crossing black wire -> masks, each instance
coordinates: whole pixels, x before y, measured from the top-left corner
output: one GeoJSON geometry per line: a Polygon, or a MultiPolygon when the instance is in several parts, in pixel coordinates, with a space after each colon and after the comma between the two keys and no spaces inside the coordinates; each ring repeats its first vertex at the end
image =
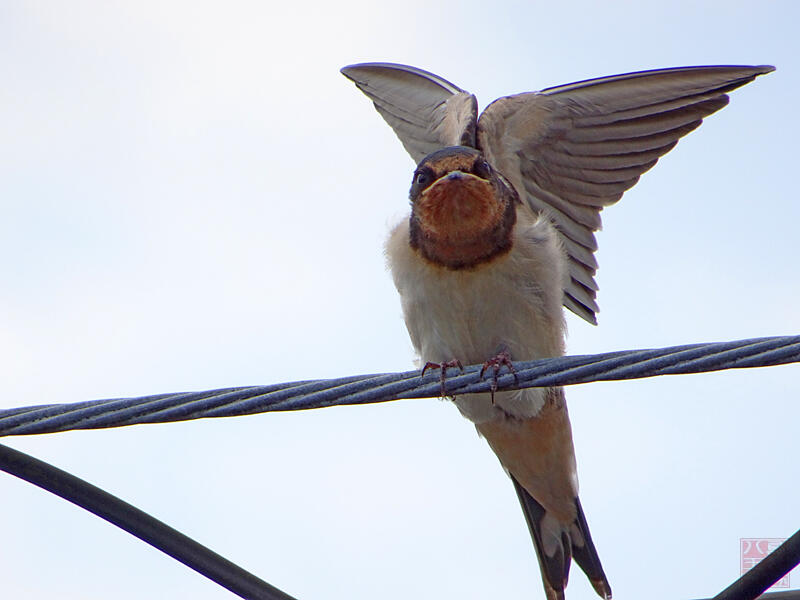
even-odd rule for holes
{"type": "MultiPolygon", "coordinates": [[[[736,599],[738,600],[753,600],[756,598],[759,600],[800,600],[800,590],[796,589],[792,590],[788,590],[776,592],[771,592],[753,596],[751,597],[742,597],[736,599]]],[[[710,600],[717,600],[717,598],[707,599],[710,600]]]]}
{"type": "MultiPolygon", "coordinates": [[[[237,416],[257,413],[383,402],[398,399],[434,397],[441,393],[439,374],[432,372],[421,378],[418,370],[401,373],[379,374],[261,386],[238,387],[199,392],[189,392],[18,408],[0,411],[0,436],[48,433],[79,429],[96,429],[146,423],[160,423],[211,417],[237,416]]],[[[689,345],[657,349],[625,351],[585,356],[571,356],[514,363],[517,374],[503,373],[496,382],[499,390],[541,386],[568,385],[598,381],[634,379],[660,375],[696,373],[736,368],[758,367],[800,362],[800,336],[783,336],[727,342],[689,345]]],[[[490,391],[491,380],[479,377],[481,366],[473,365],[461,371],[450,369],[444,390],[449,395],[490,391]]]]}
{"type": "Polygon", "coordinates": [[[800,530],[799,530],[784,542],[739,579],[717,595],[713,600],[750,600],[760,597],[763,592],[783,577],[800,562],[800,530]]]}
{"type": "MultiPolygon", "coordinates": [[[[155,518],[97,487],[60,469],[24,453],[0,444],[0,469],[36,485],[77,505],[117,526],[167,554],[246,600],[296,600],[291,596],[269,584],[155,518]]],[[[800,530],[751,570],[712,600],[797,600],[800,596],[798,590],[759,595],[800,562],[800,530]]]]}
{"type": "Polygon", "coordinates": [[[158,549],[241,597],[250,600],[295,600],[294,598],[260,579],[190,538],[137,508],[77,477],[24,453],[0,444],[0,469],[36,485],[77,505],[119,527],[158,549]]]}

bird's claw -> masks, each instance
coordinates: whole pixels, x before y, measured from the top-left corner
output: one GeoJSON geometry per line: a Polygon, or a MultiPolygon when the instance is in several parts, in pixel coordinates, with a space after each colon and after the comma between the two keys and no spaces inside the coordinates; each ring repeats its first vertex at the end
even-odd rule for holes
{"type": "Polygon", "coordinates": [[[420,376],[422,377],[428,369],[440,369],[440,395],[442,398],[446,398],[445,388],[446,372],[447,368],[451,368],[458,367],[463,373],[463,364],[457,359],[453,359],[448,361],[440,363],[428,362],[424,365],[420,376]]]}
{"type": "Polygon", "coordinates": [[[487,369],[492,368],[492,382],[490,390],[492,403],[494,406],[494,396],[498,386],[498,374],[504,365],[514,377],[515,381],[518,381],[516,370],[512,363],[510,353],[504,349],[484,363],[480,372],[480,377],[482,380],[487,369]]]}

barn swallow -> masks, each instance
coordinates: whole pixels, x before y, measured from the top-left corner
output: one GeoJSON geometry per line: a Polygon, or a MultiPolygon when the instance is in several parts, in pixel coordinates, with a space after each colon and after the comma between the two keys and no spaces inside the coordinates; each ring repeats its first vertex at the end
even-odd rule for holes
{"type": "MultiPolygon", "coordinates": [[[[476,97],[436,75],[407,65],[368,63],[344,67],[341,72],[370,98],[417,164],[410,191],[411,215],[391,231],[386,247],[388,263],[399,294],[408,332],[423,365],[483,364],[498,367],[509,362],[564,355],[565,323],[562,306],[596,325],[595,232],[601,227],[600,210],[614,203],[680,139],[729,102],[727,93],[774,69],[770,66],[711,66],[674,68],[617,75],[499,98],[478,115],[476,97]]],[[[513,482],[536,549],[547,599],[563,599],[571,561],[574,557],[601,598],[611,598],[611,589],[593,543],[579,499],[574,448],[563,388],[551,387],[458,396],[454,403],[485,438],[513,482]]]]}

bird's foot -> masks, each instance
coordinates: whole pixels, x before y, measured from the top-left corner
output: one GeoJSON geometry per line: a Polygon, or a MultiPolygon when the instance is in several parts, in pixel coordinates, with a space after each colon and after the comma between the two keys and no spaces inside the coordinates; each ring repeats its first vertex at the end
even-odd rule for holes
{"type": "Polygon", "coordinates": [[[447,368],[451,368],[458,367],[463,373],[463,364],[457,359],[453,359],[448,361],[440,363],[428,362],[424,365],[420,377],[425,375],[426,370],[431,369],[440,369],[440,395],[442,398],[446,398],[445,388],[446,372],[447,368]]]}
{"type": "Polygon", "coordinates": [[[483,379],[485,372],[490,368],[492,369],[491,400],[494,406],[494,396],[498,386],[498,374],[504,365],[513,376],[517,382],[518,380],[515,369],[512,363],[510,353],[505,348],[496,355],[488,360],[484,363],[480,372],[480,378],[483,379]]]}

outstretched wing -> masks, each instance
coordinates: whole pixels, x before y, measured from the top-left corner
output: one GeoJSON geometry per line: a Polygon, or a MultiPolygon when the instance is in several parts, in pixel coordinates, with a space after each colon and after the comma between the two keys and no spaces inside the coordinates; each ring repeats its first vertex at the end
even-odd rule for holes
{"type": "Polygon", "coordinates": [[[474,147],[477,116],[477,102],[474,96],[436,75],[410,66],[388,63],[364,63],[344,67],[340,72],[355,83],[373,102],[377,110],[393,129],[417,165],[428,154],[444,147],[460,145],[474,147]]]}
{"type": "Polygon", "coordinates": [[[729,99],[726,93],[750,82],[757,76],[775,70],[770,66],[703,66],[646,71],[601,78],[500,98],[487,107],[478,120],[477,145],[493,165],[508,178],[534,211],[548,213],[561,236],[570,261],[570,279],[565,288],[564,305],[590,323],[595,323],[597,285],[594,278],[598,266],[593,255],[597,247],[594,232],[601,227],[600,210],[616,201],[682,137],[699,126],[704,118],[725,106],[729,99]]]}

